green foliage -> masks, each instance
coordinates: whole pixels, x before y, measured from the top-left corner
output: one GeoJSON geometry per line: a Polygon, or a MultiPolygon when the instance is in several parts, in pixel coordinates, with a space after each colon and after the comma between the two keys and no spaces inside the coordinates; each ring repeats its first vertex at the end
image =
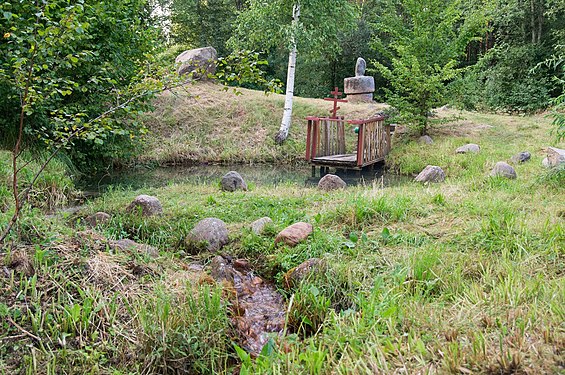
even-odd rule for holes
{"type": "Polygon", "coordinates": [[[235,20],[238,12],[243,7],[243,1],[223,0],[170,0],[170,8],[172,28],[171,29],[171,37],[175,43],[179,43],[186,44],[193,48],[212,46],[217,50],[220,56],[226,56],[229,52],[226,47],[226,42],[232,34],[235,20]]]}
{"type": "Polygon", "coordinates": [[[145,107],[147,96],[141,94],[150,90],[154,82],[146,80],[148,72],[144,71],[149,53],[155,51],[157,33],[152,24],[146,0],[124,0],[108,3],[87,0],[76,2],[59,0],[48,3],[10,2],[0,4],[0,27],[4,33],[0,49],[0,129],[6,136],[2,138],[2,147],[12,148],[18,133],[20,110],[24,113],[24,141],[43,149],[64,145],[67,153],[74,161],[83,166],[94,167],[93,156],[100,160],[120,156],[127,152],[132,139],[142,135],[144,130],[132,115],[145,107]],[[119,109],[113,116],[107,116],[97,121],[92,121],[112,107],[119,109]]]}
{"type": "Polygon", "coordinates": [[[268,92],[274,92],[279,93],[281,90],[282,82],[277,79],[267,80],[265,71],[261,68],[268,65],[268,61],[259,58],[259,52],[244,50],[233,52],[225,58],[220,57],[214,77],[226,85],[244,87],[256,89],[262,89],[268,92]]]}
{"type": "Polygon", "coordinates": [[[470,14],[465,17],[458,1],[446,0],[437,0],[426,2],[408,0],[406,1],[389,1],[385,3],[385,10],[374,26],[378,36],[374,42],[374,48],[390,58],[390,66],[380,61],[373,60],[376,69],[391,85],[390,90],[386,90],[388,102],[399,109],[402,117],[422,134],[426,133],[431,109],[445,102],[446,89],[445,84],[455,78],[460,72],[457,66],[457,60],[461,55],[465,47],[477,34],[481,27],[481,15],[477,13],[470,14]]]}

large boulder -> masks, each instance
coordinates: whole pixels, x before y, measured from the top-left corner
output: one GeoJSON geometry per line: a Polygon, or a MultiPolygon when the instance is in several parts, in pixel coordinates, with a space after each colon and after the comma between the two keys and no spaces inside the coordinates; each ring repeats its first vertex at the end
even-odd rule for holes
{"type": "Polygon", "coordinates": [[[345,181],[338,176],[333,174],[327,174],[321,178],[318,184],[318,188],[325,191],[329,191],[338,189],[342,189],[346,187],[347,185],[345,181]]]}
{"type": "Polygon", "coordinates": [[[480,146],[476,144],[467,144],[457,148],[455,152],[459,154],[472,153],[478,153],[480,150],[480,146]]]}
{"type": "Polygon", "coordinates": [[[508,164],[509,163],[504,162],[500,161],[502,162],[497,162],[494,167],[490,172],[490,176],[495,177],[497,176],[506,178],[513,179],[517,178],[517,175],[513,167],[508,164]]]}
{"type": "Polygon", "coordinates": [[[550,167],[555,167],[565,163],[565,150],[553,147],[548,147],[547,151],[547,155],[548,163],[550,167]]]}
{"type": "Polygon", "coordinates": [[[252,232],[256,234],[256,235],[260,235],[263,233],[266,226],[273,223],[272,219],[268,217],[263,217],[257,220],[256,220],[250,225],[252,232]]]}
{"type": "Polygon", "coordinates": [[[159,200],[155,197],[147,195],[138,195],[126,209],[127,212],[130,213],[141,212],[142,216],[148,216],[159,215],[163,213],[162,205],[159,200]]]}
{"type": "Polygon", "coordinates": [[[216,70],[217,60],[217,51],[212,47],[204,47],[202,48],[194,49],[185,51],[178,56],[175,60],[176,63],[180,65],[178,69],[178,74],[181,75],[187,74],[194,72],[193,78],[198,79],[207,78],[208,74],[214,74],[216,70]]]}
{"type": "Polygon", "coordinates": [[[433,183],[442,182],[445,180],[445,174],[443,170],[438,166],[428,165],[421,171],[415,179],[415,181],[420,182],[435,182],[433,183]]]}
{"type": "Polygon", "coordinates": [[[303,241],[313,232],[313,228],[311,224],[303,222],[299,222],[289,226],[282,231],[276,236],[275,240],[275,244],[281,243],[281,242],[289,246],[295,246],[299,243],[303,241]]]}
{"type": "Polygon", "coordinates": [[[511,160],[513,164],[523,163],[531,159],[531,153],[527,151],[523,151],[525,152],[520,152],[512,156],[511,160]]]}
{"type": "Polygon", "coordinates": [[[222,220],[215,218],[206,218],[197,223],[196,225],[188,235],[185,240],[185,243],[193,250],[199,251],[201,250],[216,251],[221,249],[229,241],[228,234],[228,230],[226,225],[222,220]]]}
{"type": "Polygon", "coordinates": [[[230,171],[223,176],[221,180],[221,186],[222,190],[228,191],[232,192],[238,190],[242,190],[247,191],[247,184],[239,173],[234,171],[230,171]]]}
{"type": "Polygon", "coordinates": [[[284,276],[284,283],[287,288],[291,288],[298,285],[301,281],[305,279],[314,272],[322,272],[325,267],[323,260],[318,258],[311,258],[297,266],[288,271],[284,276]]]}

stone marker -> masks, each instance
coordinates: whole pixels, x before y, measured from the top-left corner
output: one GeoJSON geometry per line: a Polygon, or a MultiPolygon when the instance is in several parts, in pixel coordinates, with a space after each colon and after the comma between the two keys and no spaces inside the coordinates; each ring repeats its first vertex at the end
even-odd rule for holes
{"type": "Polygon", "coordinates": [[[85,218],[85,220],[90,226],[95,227],[98,225],[107,223],[111,220],[111,216],[107,213],[103,212],[98,212],[96,213],[91,215],[85,218]]]}
{"type": "Polygon", "coordinates": [[[415,179],[415,181],[420,182],[443,182],[445,179],[445,173],[440,167],[436,166],[428,165],[418,175],[415,179]]]}
{"type": "Polygon", "coordinates": [[[332,174],[327,174],[321,178],[318,184],[318,188],[325,191],[329,191],[338,189],[342,189],[346,187],[347,186],[346,182],[342,180],[339,176],[332,174]]]}
{"type": "Polygon", "coordinates": [[[263,217],[253,222],[250,227],[251,227],[252,232],[256,234],[256,235],[260,235],[263,233],[266,226],[273,223],[272,219],[268,217],[263,217]]]}
{"type": "Polygon", "coordinates": [[[511,179],[513,179],[517,178],[517,175],[513,167],[508,164],[509,163],[504,162],[500,161],[502,162],[497,162],[494,167],[490,172],[490,176],[494,177],[496,176],[503,177],[511,179]]]}
{"type": "Polygon", "coordinates": [[[279,233],[275,239],[275,244],[282,242],[287,245],[292,247],[303,241],[313,232],[313,228],[311,224],[303,222],[299,222],[289,226],[279,233]]]}
{"type": "Polygon", "coordinates": [[[234,171],[230,171],[223,176],[221,180],[221,186],[222,190],[232,192],[238,190],[242,190],[247,191],[247,185],[242,177],[238,172],[234,171]]]}
{"type": "Polygon", "coordinates": [[[513,156],[512,155],[511,161],[516,164],[521,163],[523,163],[531,159],[531,153],[527,151],[523,151],[525,152],[520,152],[517,154],[513,156]]]}
{"type": "Polygon", "coordinates": [[[162,214],[163,212],[162,206],[159,200],[155,197],[147,195],[138,195],[134,200],[126,209],[126,212],[131,213],[137,213],[140,209],[143,216],[150,216],[162,214]]]}
{"type": "Polygon", "coordinates": [[[430,136],[426,135],[423,135],[425,136],[421,136],[418,140],[418,143],[425,144],[433,144],[433,140],[430,136]]]}
{"type": "Polygon", "coordinates": [[[363,58],[359,57],[356,62],[355,77],[345,78],[344,81],[344,92],[347,96],[346,99],[350,102],[371,102],[373,99],[373,94],[375,90],[374,78],[370,76],[364,76],[366,67],[366,63],[363,58]]]}
{"type": "Polygon", "coordinates": [[[206,218],[197,223],[196,225],[186,237],[185,242],[191,249],[198,251],[204,249],[211,251],[216,251],[221,249],[229,241],[228,236],[228,230],[226,225],[222,220],[215,218],[206,218]]]}
{"type": "Polygon", "coordinates": [[[467,144],[458,148],[457,148],[455,152],[459,154],[472,153],[477,153],[481,150],[480,149],[479,145],[475,144],[467,144]]]}
{"type": "Polygon", "coordinates": [[[547,152],[547,156],[548,162],[550,167],[556,167],[562,164],[565,164],[565,150],[553,147],[548,147],[547,152]]]}
{"type": "Polygon", "coordinates": [[[144,254],[154,258],[159,256],[159,251],[154,247],[145,244],[141,244],[129,239],[123,239],[115,241],[109,241],[109,247],[114,250],[127,251],[135,251],[144,254]]]}
{"type": "Polygon", "coordinates": [[[284,276],[284,283],[287,289],[297,286],[300,282],[306,278],[313,272],[319,272],[324,270],[325,265],[322,259],[316,258],[311,258],[297,266],[288,271],[284,276]]]}
{"type": "Polygon", "coordinates": [[[195,71],[193,78],[198,79],[206,79],[208,74],[214,74],[216,70],[217,58],[217,51],[212,47],[205,47],[201,48],[184,51],[175,59],[175,63],[180,64],[178,71],[179,76],[195,71]],[[205,70],[203,75],[200,70],[205,70]]]}

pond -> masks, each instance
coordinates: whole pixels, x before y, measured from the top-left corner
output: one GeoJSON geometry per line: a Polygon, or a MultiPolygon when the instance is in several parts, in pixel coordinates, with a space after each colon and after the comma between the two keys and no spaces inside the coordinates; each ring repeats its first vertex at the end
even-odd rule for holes
{"type": "MultiPolygon", "coordinates": [[[[241,174],[247,183],[252,186],[270,186],[291,184],[301,186],[316,186],[321,177],[311,177],[311,167],[307,166],[289,167],[263,164],[249,165],[217,165],[203,164],[194,166],[166,167],[149,168],[145,167],[138,167],[107,174],[84,178],[78,183],[78,187],[87,193],[95,195],[103,192],[112,187],[117,187],[133,189],[162,187],[171,184],[183,183],[202,184],[218,184],[224,174],[233,170],[241,174]]],[[[337,174],[349,185],[371,185],[375,183],[381,186],[393,186],[402,184],[410,180],[410,177],[396,175],[388,172],[383,167],[378,167],[372,170],[341,172],[330,172],[337,174]]]]}

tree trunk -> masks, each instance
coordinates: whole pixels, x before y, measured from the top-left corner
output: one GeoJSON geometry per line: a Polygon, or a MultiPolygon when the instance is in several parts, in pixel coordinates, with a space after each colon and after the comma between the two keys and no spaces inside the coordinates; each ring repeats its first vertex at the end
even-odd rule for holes
{"type": "MultiPolygon", "coordinates": [[[[275,137],[275,142],[278,144],[282,144],[288,137],[291,121],[293,98],[295,73],[297,49],[296,44],[296,39],[293,31],[291,38],[291,48],[290,50],[287,74],[286,91],[283,115],[279,131],[275,137]]],[[[300,4],[295,4],[293,8],[293,17],[292,28],[294,30],[298,22],[300,13],[300,4]]]]}

